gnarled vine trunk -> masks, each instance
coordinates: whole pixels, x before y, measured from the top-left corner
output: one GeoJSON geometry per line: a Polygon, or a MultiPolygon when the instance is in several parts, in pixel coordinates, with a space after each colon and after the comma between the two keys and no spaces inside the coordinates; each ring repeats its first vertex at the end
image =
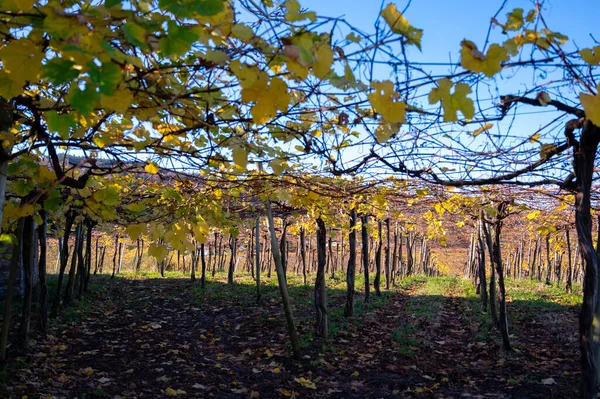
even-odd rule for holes
{"type": "Polygon", "coordinates": [[[317,250],[318,254],[317,271],[314,293],[316,316],[315,331],[315,335],[323,338],[327,341],[328,335],[327,306],[327,301],[325,279],[327,257],[326,253],[327,249],[327,235],[324,221],[320,217],[317,220],[317,250]]]}
{"type": "Polygon", "coordinates": [[[365,293],[364,302],[367,303],[370,298],[369,270],[369,248],[368,241],[369,243],[368,228],[368,216],[364,214],[361,218],[362,225],[361,228],[361,233],[362,257],[364,272],[364,277],[365,293]]]}
{"type": "Polygon", "coordinates": [[[596,153],[600,136],[600,128],[594,125],[589,121],[585,121],[582,130],[579,143],[576,142],[572,136],[566,136],[573,142],[575,172],[577,185],[575,199],[575,219],[580,251],[584,264],[583,300],[579,323],[582,378],[580,395],[581,399],[595,399],[598,391],[598,378],[596,370],[597,365],[595,357],[594,317],[598,298],[598,259],[593,245],[591,229],[592,225],[591,216],[591,190],[596,153]]]}
{"type": "Polygon", "coordinates": [[[355,278],[356,268],[356,231],[357,213],[355,208],[352,208],[350,215],[349,249],[349,255],[346,280],[347,282],[347,288],[346,301],[344,313],[345,317],[351,317],[354,313],[355,278]]]}
{"type": "Polygon", "coordinates": [[[292,307],[290,299],[286,280],[283,271],[278,245],[272,213],[270,201],[266,200],[264,203],[268,221],[272,253],[274,258],[276,271],[278,279],[280,294],[282,299],[288,332],[292,347],[293,354],[295,359],[299,360],[301,356],[300,346],[295,324],[292,307]]]}

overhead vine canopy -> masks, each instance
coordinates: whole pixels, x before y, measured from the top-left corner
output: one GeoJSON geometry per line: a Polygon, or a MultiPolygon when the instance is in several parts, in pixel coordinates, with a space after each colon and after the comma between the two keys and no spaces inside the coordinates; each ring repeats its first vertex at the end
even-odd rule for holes
{"type": "MultiPolygon", "coordinates": [[[[530,186],[555,184],[575,195],[579,239],[586,268],[581,329],[583,373],[591,379],[596,367],[590,359],[593,311],[596,307],[598,263],[591,240],[590,190],[594,179],[595,156],[600,139],[599,45],[591,35],[588,42],[575,44],[546,22],[544,5],[537,2],[529,8],[508,8],[505,1],[491,19],[486,37],[467,37],[456,43],[449,62],[428,64],[418,61],[424,35],[445,33],[425,31],[411,23],[407,9],[383,2],[371,32],[356,27],[342,17],[320,15],[304,8],[298,0],[160,0],[156,1],[0,0],[0,207],[3,232],[16,230],[17,220],[46,212],[75,221],[74,210],[93,221],[127,225],[126,231],[132,240],[146,233],[151,239],[148,252],[158,259],[166,257],[167,246],[183,251],[195,249],[189,238],[203,243],[212,225],[227,228],[235,236],[235,223],[256,212],[262,200],[271,214],[270,199],[276,199],[282,213],[300,210],[320,221],[349,212],[383,216],[388,196],[426,197],[430,184],[455,186],[501,184],[530,186]],[[76,155],[79,161],[69,164],[70,155],[76,155]],[[8,177],[9,197],[4,203],[8,177]]],[[[432,210],[424,215],[427,223],[442,234],[441,222],[432,210]]],[[[457,209],[474,196],[451,197],[445,204],[457,209]]],[[[508,209],[508,202],[497,205],[482,204],[495,212],[508,209]]],[[[583,387],[595,398],[594,381],[583,387]]],[[[491,218],[500,226],[498,213],[491,218]]]]}
{"type": "Polygon", "coordinates": [[[354,28],[341,18],[319,16],[303,9],[295,0],[280,5],[269,2],[208,0],[197,2],[64,2],[7,1],[3,3],[0,95],[19,111],[16,123],[3,131],[5,157],[13,159],[34,149],[58,145],[81,150],[87,157],[105,156],[125,162],[144,162],[148,173],[158,173],[157,165],[171,169],[194,171],[233,164],[243,173],[249,162],[264,161],[276,175],[298,165],[340,174],[346,172],[405,173],[432,181],[486,179],[507,181],[525,172],[537,171],[525,182],[561,180],[564,115],[600,120],[600,108],[594,85],[598,47],[571,51],[567,37],[548,28],[539,10],[499,10],[491,25],[493,33],[478,48],[474,38],[460,42],[459,63],[438,67],[432,72],[411,61],[407,48],[420,49],[423,31],[413,26],[392,3],[384,7],[379,15],[386,28],[372,35],[354,28]],[[557,116],[541,129],[516,131],[525,106],[557,108],[557,116]],[[533,82],[515,92],[505,92],[496,78],[521,78],[533,82]],[[538,68],[555,68],[551,78],[535,78],[538,68]]]}

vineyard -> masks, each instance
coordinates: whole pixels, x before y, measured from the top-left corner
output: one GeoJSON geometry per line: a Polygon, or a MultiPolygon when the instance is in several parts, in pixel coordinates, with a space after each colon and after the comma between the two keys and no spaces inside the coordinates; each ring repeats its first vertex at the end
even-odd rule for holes
{"type": "MultiPolygon", "coordinates": [[[[10,398],[318,397],[545,398],[597,398],[600,372],[600,310],[599,289],[600,222],[596,155],[600,141],[599,46],[591,26],[582,22],[561,33],[560,4],[501,2],[488,11],[464,10],[445,32],[440,22],[445,4],[437,12],[414,3],[348,4],[345,16],[331,4],[302,4],[295,0],[131,0],[68,1],[0,0],[0,303],[3,309],[0,336],[0,396],[10,398]]],[[[600,9],[586,2],[578,18],[585,22],[600,9]]]]}

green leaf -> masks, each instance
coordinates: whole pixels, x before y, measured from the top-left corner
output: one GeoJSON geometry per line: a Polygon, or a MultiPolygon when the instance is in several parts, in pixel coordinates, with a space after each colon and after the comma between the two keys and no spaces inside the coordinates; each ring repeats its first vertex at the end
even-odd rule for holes
{"type": "Polygon", "coordinates": [[[174,22],[168,22],[168,34],[159,40],[159,45],[160,49],[166,56],[173,57],[181,56],[190,50],[192,44],[200,37],[195,33],[179,26],[174,22]]]}
{"type": "Polygon", "coordinates": [[[143,212],[146,208],[146,207],[143,203],[139,202],[141,203],[134,203],[126,205],[126,209],[133,213],[139,213],[143,212]]]}
{"type": "Polygon", "coordinates": [[[484,210],[488,216],[493,218],[497,216],[498,214],[498,212],[496,208],[492,206],[488,206],[484,208],[484,210]]]}
{"type": "Polygon", "coordinates": [[[187,0],[183,1],[179,0],[159,0],[159,7],[164,10],[169,12],[179,17],[192,17],[194,13],[207,17],[215,16],[223,11],[225,7],[224,0],[187,0]]]}
{"type": "Polygon", "coordinates": [[[17,239],[15,235],[9,234],[1,234],[0,237],[0,244],[3,245],[12,245],[17,243],[17,239]]]}
{"type": "Polygon", "coordinates": [[[69,137],[70,130],[76,128],[76,123],[74,115],[69,113],[65,114],[59,114],[55,111],[50,111],[46,113],[46,120],[48,127],[51,132],[57,133],[64,139],[69,137]]]}
{"type": "Polygon", "coordinates": [[[30,193],[33,188],[34,188],[34,184],[32,180],[28,179],[19,179],[14,183],[13,188],[14,192],[19,196],[23,197],[30,193]]]}
{"type": "Polygon", "coordinates": [[[514,31],[518,30],[522,28],[524,24],[524,10],[521,8],[514,8],[507,16],[507,21],[505,25],[503,25],[503,29],[510,31],[514,31]]]}
{"type": "Polygon", "coordinates": [[[110,96],[114,95],[114,90],[121,81],[123,75],[121,67],[111,62],[103,63],[101,67],[98,67],[91,62],[88,65],[90,78],[92,82],[98,85],[100,93],[110,96]]]}
{"type": "Polygon", "coordinates": [[[55,189],[49,192],[48,197],[44,202],[44,209],[50,212],[53,212],[58,210],[62,201],[60,191],[55,189]]]}
{"type": "Polygon", "coordinates": [[[68,100],[72,108],[79,112],[83,115],[89,115],[93,111],[95,102],[100,100],[100,95],[90,86],[92,85],[87,85],[85,89],[83,90],[76,86],[73,87],[69,96],[68,95],[68,100]]]}
{"type": "Polygon", "coordinates": [[[98,191],[93,194],[93,198],[98,202],[106,206],[114,206],[118,205],[120,201],[120,197],[119,192],[117,188],[113,186],[110,186],[98,191]]]}
{"type": "Polygon", "coordinates": [[[146,30],[139,25],[132,22],[128,22],[123,26],[123,30],[127,39],[130,43],[143,49],[147,49],[149,48],[146,42],[146,30]]]}
{"type": "Polygon", "coordinates": [[[224,10],[224,0],[195,0],[191,2],[194,4],[194,9],[199,15],[208,17],[213,16],[218,14],[224,10]]]}
{"type": "Polygon", "coordinates": [[[108,10],[109,9],[117,5],[119,5],[121,4],[121,0],[106,0],[105,2],[105,6],[108,10]]]}
{"type": "Polygon", "coordinates": [[[418,189],[417,188],[416,193],[419,198],[425,197],[424,196],[428,195],[429,192],[428,189],[418,189]]]}
{"type": "Polygon", "coordinates": [[[42,68],[42,76],[51,83],[55,85],[60,85],[72,81],[78,77],[81,71],[73,68],[76,64],[72,61],[61,58],[53,58],[46,63],[42,68]]]}

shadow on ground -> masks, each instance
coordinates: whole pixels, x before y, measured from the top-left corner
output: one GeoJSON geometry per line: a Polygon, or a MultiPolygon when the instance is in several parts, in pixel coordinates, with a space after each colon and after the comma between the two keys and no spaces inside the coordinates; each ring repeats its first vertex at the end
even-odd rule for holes
{"type": "Polygon", "coordinates": [[[38,336],[30,351],[23,353],[13,346],[9,351],[10,362],[3,375],[2,397],[157,398],[171,396],[188,397],[315,397],[548,398],[575,398],[578,378],[577,323],[577,297],[562,297],[559,290],[534,283],[509,282],[511,339],[516,351],[509,353],[502,350],[497,333],[468,281],[451,277],[430,278],[420,277],[403,279],[397,287],[379,297],[371,291],[371,301],[365,305],[363,292],[356,295],[356,315],[349,319],[343,317],[345,279],[341,275],[329,280],[329,338],[327,342],[313,337],[313,289],[294,276],[290,287],[303,354],[301,361],[292,361],[278,290],[271,278],[261,285],[261,301],[257,304],[255,283],[246,276],[233,285],[211,280],[203,290],[199,282],[181,278],[120,278],[96,277],[91,292],[52,323],[51,334],[46,340],[38,336]]]}

